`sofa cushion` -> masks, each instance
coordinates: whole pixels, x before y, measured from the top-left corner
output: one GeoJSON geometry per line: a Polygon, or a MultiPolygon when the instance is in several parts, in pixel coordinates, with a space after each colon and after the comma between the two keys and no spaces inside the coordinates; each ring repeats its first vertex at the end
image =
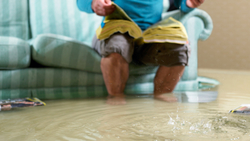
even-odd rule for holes
{"type": "Polygon", "coordinates": [[[28,67],[30,64],[30,46],[26,41],[19,39],[15,37],[6,37],[0,36],[0,69],[15,69],[28,67]]]}
{"type": "Polygon", "coordinates": [[[0,36],[8,36],[17,37],[25,40],[29,39],[28,17],[28,1],[26,0],[0,0],[0,36]]]}
{"type": "MultiPolygon", "coordinates": [[[[68,68],[86,71],[88,72],[101,73],[100,64],[101,56],[95,51],[92,48],[85,44],[78,41],[74,40],[71,38],[59,35],[47,34],[44,34],[37,36],[33,43],[32,52],[32,58],[39,63],[46,66],[57,67],[68,68]]],[[[130,67],[130,74],[146,74],[155,73],[157,69],[157,67],[151,66],[139,66],[131,62],[130,67]]]]}
{"type": "MultiPolygon", "coordinates": [[[[9,71],[3,70],[0,71],[0,99],[23,98],[32,96],[37,97],[41,99],[50,99],[73,98],[83,98],[101,96],[107,95],[107,91],[101,74],[91,73],[69,69],[40,68],[41,69],[22,69],[9,71]]],[[[149,94],[153,92],[154,87],[153,82],[154,78],[154,74],[149,74],[147,75],[130,75],[128,82],[125,89],[125,94],[149,94]]],[[[217,81],[203,77],[195,80],[185,81],[179,81],[175,89],[176,92],[191,91],[196,91],[203,87],[199,84],[201,83],[210,84],[210,86],[219,84],[217,81]]]]}
{"type": "MultiPolygon", "coordinates": [[[[4,89],[0,90],[0,100],[12,99],[30,97],[36,97],[42,100],[55,99],[86,98],[107,96],[108,94],[107,90],[105,86],[106,85],[95,85],[93,86],[88,86],[66,87],[62,87],[40,88],[29,88],[25,89],[19,88],[21,89],[4,89]]],[[[153,83],[139,83],[135,84],[127,84],[124,92],[126,94],[152,94],[153,92],[154,87],[153,83]]],[[[180,81],[177,85],[175,89],[175,91],[179,91],[188,90],[193,91],[198,90],[198,85],[199,81],[193,80],[188,82],[188,83],[184,81],[180,81]]],[[[183,99],[178,95],[177,94],[179,101],[183,99]]]]}
{"type": "Polygon", "coordinates": [[[101,57],[91,48],[87,45],[68,37],[59,35],[47,34],[41,34],[33,41],[32,52],[32,59],[41,64],[45,66],[56,67],[68,68],[82,70],[84,71],[100,73],[101,72],[100,67],[100,61],[101,57]]]}
{"type": "MultiPolygon", "coordinates": [[[[29,69],[7,70],[0,70],[0,90],[5,89],[17,89],[48,88],[74,87],[93,86],[105,86],[102,74],[98,73],[94,73],[76,70],[71,69],[51,68],[29,68],[29,69]]],[[[155,80],[154,79],[155,74],[139,75],[134,75],[130,74],[127,84],[151,83],[155,80]]]]}
{"type": "Polygon", "coordinates": [[[95,34],[95,31],[101,23],[102,17],[98,16],[94,14],[88,14],[80,11],[77,6],[76,4],[76,0],[30,0],[30,20],[33,38],[40,34],[47,33],[62,35],[84,42],[89,45],[91,44],[92,39],[95,34]]]}

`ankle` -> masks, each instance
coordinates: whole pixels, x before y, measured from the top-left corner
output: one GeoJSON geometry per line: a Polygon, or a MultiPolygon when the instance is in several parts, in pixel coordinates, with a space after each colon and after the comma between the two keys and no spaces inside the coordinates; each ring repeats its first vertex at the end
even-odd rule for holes
{"type": "Polygon", "coordinates": [[[110,94],[109,93],[108,98],[119,97],[121,97],[122,98],[126,96],[123,94],[110,94]]]}
{"type": "Polygon", "coordinates": [[[164,94],[159,93],[155,94],[154,92],[153,96],[156,97],[158,97],[164,94]]]}
{"type": "Polygon", "coordinates": [[[156,96],[164,94],[162,91],[154,91],[153,95],[156,96]]]}

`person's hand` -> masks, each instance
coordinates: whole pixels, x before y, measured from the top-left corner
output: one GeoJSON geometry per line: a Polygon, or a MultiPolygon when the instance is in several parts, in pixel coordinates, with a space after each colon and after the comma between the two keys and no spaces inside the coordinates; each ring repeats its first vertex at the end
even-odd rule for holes
{"type": "Polygon", "coordinates": [[[191,8],[195,8],[201,5],[205,0],[187,0],[186,2],[187,6],[191,8]]]}
{"type": "Polygon", "coordinates": [[[114,13],[115,8],[116,7],[112,5],[111,0],[93,0],[92,3],[92,9],[97,15],[102,16],[106,16],[112,13],[113,11],[114,13]]]}

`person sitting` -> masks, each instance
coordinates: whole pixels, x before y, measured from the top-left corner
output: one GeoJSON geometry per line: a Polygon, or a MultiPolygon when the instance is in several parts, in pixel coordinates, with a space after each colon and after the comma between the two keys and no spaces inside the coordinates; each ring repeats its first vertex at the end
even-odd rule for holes
{"type": "MultiPolygon", "coordinates": [[[[176,101],[175,97],[164,96],[163,94],[172,92],[183,74],[185,66],[187,66],[190,52],[189,45],[187,44],[159,43],[147,43],[140,47],[135,44],[133,38],[126,33],[124,34],[120,33],[116,33],[105,40],[98,40],[95,36],[92,43],[93,48],[102,56],[101,63],[101,68],[106,87],[109,94],[107,103],[112,104],[125,104],[124,92],[125,86],[129,76],[129,65],[132,61],[146,65],[150,65],[159,66],[154,81],[154,98],[160,100],[171,102],[176,101]]],[[[163,0],[153,0],[149,1],[143,0],[113,0],[113,2],[120,6],[135,23],[144,31],[150,26],[160,21],[163,10],[163,0]]],[[[89,13],[95,13],[100,16],[106,16],[112,13],[115,9],[111,0],[77,0],[78,8],[82,11],[89,13]]],[[[188,12],[202,4],[205,0],[174,0],[174,5],[184,12],[188,12]]]]}

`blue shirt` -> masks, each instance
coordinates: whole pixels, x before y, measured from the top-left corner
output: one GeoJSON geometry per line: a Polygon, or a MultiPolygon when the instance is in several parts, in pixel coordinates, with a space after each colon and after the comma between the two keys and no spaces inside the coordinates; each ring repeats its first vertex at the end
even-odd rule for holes
{"type": "MultiPolygon", "coordinates": [[[[115,3],[122,8],[133,21],[143,30],[147,29],[150,26],[160,21],[161,19],[161,15],[163,11],[163,0],[111,0],[115,3]]],[[[77,0],[77,5],[80,10],[89,13],[93,13],[93,11],[91,7],[92,1],[93,0],[77,0]]],[[[187,7],[186,2],[186,0],[175,0],[175,6],[180,8],[180,10],[184,12],[188,12],[192,10],[192,8],[187,7]]]]}

